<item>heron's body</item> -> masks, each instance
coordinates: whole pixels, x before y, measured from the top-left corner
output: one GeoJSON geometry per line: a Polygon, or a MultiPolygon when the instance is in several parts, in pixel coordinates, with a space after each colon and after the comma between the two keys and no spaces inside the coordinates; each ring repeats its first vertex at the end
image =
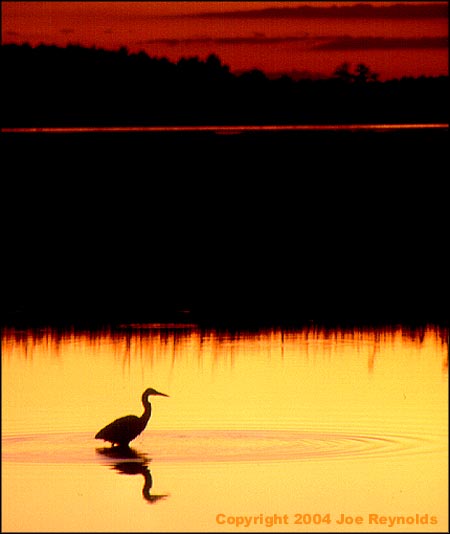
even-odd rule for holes
{"type": "Polygon", "coordinates": [[[103,428],[96,434],[95,439],[101,439],[110,442],[114,445],[116,444],[120,446],[127,447],[130,441],[134,440],[145,428],[151,416],[152,408],[148,398],[151,395],[169,396],[150,388],[142,394],[142,401],[144,408],[144,414],[140,417],[130,415],[117,419],[103,428]]]}

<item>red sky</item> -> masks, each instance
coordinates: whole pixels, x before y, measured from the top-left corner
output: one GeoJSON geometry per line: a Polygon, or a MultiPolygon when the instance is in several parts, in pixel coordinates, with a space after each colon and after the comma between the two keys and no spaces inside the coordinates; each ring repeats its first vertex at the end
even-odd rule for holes
{"type": "Polygon", "coordinates": [[[124,46],[133,52],[143,50],[152,56],[164,56],[175,62],[181,57],[199,56],[202,60],[212,53],[217,54],[233,71],[257,68],[269,73],[276,72],[306,71],[329,75],[343,62],[367,64],[384,79],[393,77],[448,74],[448,2],[442,2],[212,2],[4,2],[2,4],[2,43],[56,44],[63,46],[70,43],[114,49],[124,46]]]}

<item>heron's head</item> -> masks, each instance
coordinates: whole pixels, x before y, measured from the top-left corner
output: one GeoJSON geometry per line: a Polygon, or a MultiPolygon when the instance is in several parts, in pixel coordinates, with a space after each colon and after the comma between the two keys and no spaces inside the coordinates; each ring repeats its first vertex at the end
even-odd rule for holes
{"type": "Polygon", "coordinates": [[[146,398],[151,395],[156,396],[160,396],[169,397],[169,396],[156,390],[152,388],[147,388],[149,389],[146,389],[143,395],[143,398],[146,398]]]}

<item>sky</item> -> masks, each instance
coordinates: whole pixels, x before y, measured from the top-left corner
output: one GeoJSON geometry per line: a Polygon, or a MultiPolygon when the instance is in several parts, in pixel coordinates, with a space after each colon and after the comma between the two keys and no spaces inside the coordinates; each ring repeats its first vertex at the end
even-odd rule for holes
{"type": "Polygon", "coordinates": [[[407,76],[421,76],[448,75],[448,2],[231,2],[71,2],[17,2],[3,1],[2,6],[2,43],[54,44],[64,46],[70,43],[114,50],[124,46],[131,52],[144,51],[153,57],[166,57],[172,61],[185,57],[197,56],[203,60],[213,52],[234,72],[257,68],[268,74],[277,73],[316,75],[330,75],[342,63],[347,62],[354,66],[359,63],[365,63],[383,79],[407,76]]]}

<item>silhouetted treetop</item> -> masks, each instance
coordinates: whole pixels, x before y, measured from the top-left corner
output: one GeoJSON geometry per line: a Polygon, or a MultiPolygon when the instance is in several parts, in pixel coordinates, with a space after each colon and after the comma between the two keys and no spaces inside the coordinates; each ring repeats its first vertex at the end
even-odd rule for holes
{"type": "Polygon", "coordinates": [[[346,62],[337,68],[334,72],[334,76],[341,80],[342,82],[346,83],[350,83],[354,82],[358,83],[377,82],[380,74],[372,72],[369,67],[362,63],[358,64],[353,72],[350,71],[350,64],[346,62]]]}
{"type": "Polygon", "coordinates": [[[295,81],[285,74],[273,80],[257,69],[234,75],[215,53],[202,60],[197,57],[182,58],[176,62],[150,56],[143,52],[131,53],[123,47],[116,51],[70,45],[64,48],[48,45],[8,44],[1,46],[4,99],[7,103],[2,113],[2,127],[61,125],[107,125],[258,124],[401,122],[448,122],[447,102],[448,76],[436,77],[405,78],[380,82],[378,74],[361,62],[352,70],[349,63],[343,63],[329,79],[302,79],[295,81]]]}

